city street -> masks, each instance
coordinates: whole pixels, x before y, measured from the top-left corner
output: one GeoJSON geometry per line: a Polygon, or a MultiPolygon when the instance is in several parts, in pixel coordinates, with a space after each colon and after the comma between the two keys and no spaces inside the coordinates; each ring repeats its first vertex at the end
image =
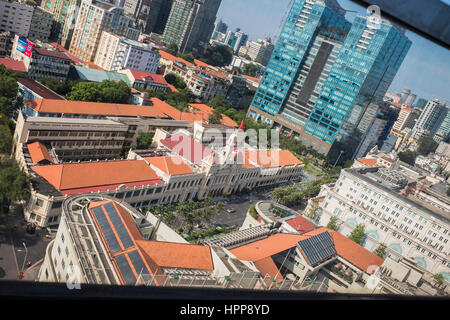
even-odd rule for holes
{"type": "Polygon", "coordinates": [[[31,281],[36,280],[38,270],[40,266],[40,261],[45,257],[45,249],[52,238],[46,238],[47,233],[46,230],[38,230],[33,234],[26,233],[26,226],[21,207],[15,208],[15,214],[5,214],[0,216],[0,280],[18,280],[20,271],[24,270],[24,279],[31,281]],[[27,271],[28,267],[26,265],[28,261],[35,266],[27,271]]]}

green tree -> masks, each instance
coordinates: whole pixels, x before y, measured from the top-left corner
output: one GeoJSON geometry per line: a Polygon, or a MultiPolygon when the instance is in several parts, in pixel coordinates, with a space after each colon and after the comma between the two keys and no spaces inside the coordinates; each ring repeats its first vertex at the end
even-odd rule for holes
{"type": "Polygon", "coordinates": [[[230,102],[222,95],[218,95],[209,101],[208,105],[213,108],[213,109],[218,110],[222,113],[227,111],[230,108],[232,108],[232,106],[230,102]]]}
{"type": "Polygon", "coordinates": [[[224,204],[221,202],[217,202],[215,209],[216,213],[218,214],[222,213],[224,208],[224,204]]]}
{"type": "MultiPolygon", "coordinates": [[[[12,134],[11,130],[8,125],[6,117],[0,114],[0,154],[8,155],[11,153],[12,147],[12,134]]],[[[0,158],[1,160],[1,155],[0,158]]]]}
{"type": "Polygon", "coordinates": [[[426,156],[430,153],[434,152],[437,148],[438,147],[438,143],[433,140],[433,138],[429,137],[421,137],[418,142],[418,147],[417,152],[421,155],[426,156]]]}
{"type": "Polygon", "coordinates": [[[333,230],[337,231],[338,227],[337,222],[338,224],[338,218],[336,216],[332,216],[329,221],[326,227],[333,230]]]}
{"type": "Polygon", "coordinates": [[[194,63],[194,59],[195,59],[193,55],[190,53],[186,53],[182,55],[181,58],[189,62],[194,63]]]}
{"type": "Polygon", "coordinates": [[[384,258],[386,254],[386,250],[387,248],[386,244],[382,243],[380,243],[376,249],[375,249],[373,253],[382,258],[384,258]]]}
{"type": "Polygon", "coordinates": [[[168,45],[166,52],[167,52],[172,55],[177,56],[178,54],[178,50],[179,50],[177,45],[174,43],[172,43],[168,45]]]}
{"type": "Polygon", "coordinates": [[[146,132],[141,131],[141,132],[138,133],[137,142],[137,149],[150,149],[151,147],[153,136],[153,134],[146,132]]]}
{"type": "Polygon", "coordinates": [[[220,111],[216,110],[214,110],[212,114],[211,113],[208,119],[208,122],[211,124],[220,124],[222,119],[222,115],[221,115],[220,111]]]}
{"type": "Polygon", "coordinates": [[[433,278],[435,282],[439,287],[442,286],[443,282],[444,282],[444,278],[443,274],[439,273],[433,276],[433,278]]]}
{"type": "Polygon", "coordinates": [[[25,172],[21,170],[19,166],[15,160],[7,158],[3,158],[3,159],[0,163],[0,200],[2,200],[0,207],[0,212],[4,214],[5,206],[8,212],[9,210],[9,206],[13,203],[17,201],[28,201],[30,196],[30,182],[28,177],[25,172]]]}
{"type": "Polygon", "coordinates": [[[132,91],[124,81],[117,82],[109,80],[104,80],[101,82],[80,82],[75,85],[70,92],[66,97],[68,100],[83,101],[97,102],[112,103],[118,103],[127,104],[132,91]]]}
{"type": "Polygon", "coordinates": [[[418,153],[413,151],[408,150],[408,151],[398,153],[399,159],[404,162],[412,166],[416,165],[415,164],[415,160],[418,155],[418,153]]]}
{"type": "Polygon", "coordinates": [[[359,224],[354,228],[348,238],[357,243],[361,245],[364,239],[365,231],[365,225],[363,224],[359,224]]]}
{"type": "Polygon", "coordinates": [[[222,67],[230,64],[232,60],[233,56],[233,51],[230,47],[223,45],[215,45],[217,46],[212,46],[208,47],[205,53],[199,60],[200,60],[210,65],[215,66],[222,67]]]}
{"type": "Polygon", "coordinates": [[[189,104],[193,102],[194,102],[192,94],[188,88],[184,88],[186,89],[179,90],[179,92],[175,92],[169,93],[167,95],[167,99],[165,102],[172,106],[181,111],[185,111],[189,108],[189,104]]]}
{"type": "Polygon", "coordinates": [[[149,95],[150,98],[153,97],[157,98],[163,101],[166,101],[168,97],[168,93],[166,91],[162,90],[156,90],[153,88],[149,88],[145,90],[149,95]]]}
{"type": "Polygon", "coordinates": [[[259,67],[255,64],[251,63],[243,66],[242,71],[241,73],[244,75],[249,75],[247,76],[255,77],[257,76],[259,71],[259,67]]]}
{"type": "Polygon", "coordinates": [[[42,83],[45,86],[60,95],[65,96],[73,89],[71,88],[77,84],[75,83],[81,82],[79,81],[69,80],[67,81],[57,80],[49,78],[41,78],[43,79],[38,79],[38,82],[42,83]]]}
{"type": "Polygon", "coordinates": [[[12,117],[14,113],[21,105],[20,101],[16,101],[19,93],[19,87],[17,83],[17,74],[9,70],[1,64],[0,67],[0,113],[8,117],[12,117]]]}
{"type": "Polygon", "coordinates": [[[166,81],[170,84],[174,85],[176,89],[185,89],[187,86],[183,79],[175,74],[171,73],[169,73],[164,77],[166,81]]]}

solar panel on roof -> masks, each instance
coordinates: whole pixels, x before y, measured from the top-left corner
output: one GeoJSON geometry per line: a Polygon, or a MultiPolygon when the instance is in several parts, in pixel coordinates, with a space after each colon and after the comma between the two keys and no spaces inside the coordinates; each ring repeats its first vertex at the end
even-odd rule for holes
{"type": "Polygon", "coordinates": [[[135,246],[127,230],[123,224],[123,223],[112,203],[108,203],[103,206],[108,214],[112,224],[116,230],[117,233],[125,249],[135,246]]]}
{"type": "Polygon", "coordinates": [[[118,267],[125,284],[133,285],[136,284],[137,279],[132,270],[124,254],[114,258],[114,259],[118,267]]]}
{"type": "Polygon", "coordinates": [[[142,259],[138,251],[136,250],[133,251],[129,253],[128,252],[128,257],[129,257],[133,265],[136,272],[136,273],[149,274],[149,272],[142,259]]]}
{"type": "Polygon", "coordinates": [[[331,236],[328,232],[325,232],[309,238],[298,242],[298,244],[308,260],[312,266],[331,257],[337,253],[331,236]]]}
{"type": "Polygon", "coordinates": [[[101,207],[96,207],[92,209],[92,210],[105,239],[109,248],[113,253],[117,252],[122,250],[121,249],[119,243],[101,207]]]}

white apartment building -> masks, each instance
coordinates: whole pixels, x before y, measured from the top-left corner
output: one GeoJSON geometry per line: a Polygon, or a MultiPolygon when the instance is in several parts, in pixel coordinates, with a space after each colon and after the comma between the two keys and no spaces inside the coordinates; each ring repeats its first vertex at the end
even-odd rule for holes
{"type": "Polygon", "coordinates": [[[249,45],[248,54],[253,61],[266,65],[269,61],[273,51],[274,47],[275,46],[271,43],[270,38],[266,38],[266,39],[255,41],[250,41],[248,45],[249,45]]]}
{"type": "Polygon", "coordinates": [[[445,118],[447,113],[447,109],[445,103],[438,100],[438,99],[434,99],[428,101],[425,107],[417,121],[413,129],[413,136],[416,137],[422,132],[427,130],[429,132],[429,136],[433,137],[439,128],[445,118]]]}
{"type": "Polygon", "coordinates": [[[22,36],[27,37],[30,29],[31,23],[33,17],[34,7],[30,5],[24,3],[18,2],[12,2],[0,1],[0,32],[10,31],[14,33],[22,36]]]}
{"type": "MultiPolygon", "coordinates": [[[[442,204],[420,196],[422,190],[414,191],[413,185],[404,176],[397,171],[379,167],[367,168],[344,169],[336,183],[323,186],[319,195],[316,199],[320,200],[318,206],[316,220],[320,225],[327,225],[331,217],[336,216],[339,220],[339,232],[347,236],[359,224],[365,224],[365,236],[364,247],[371,251],[375,250],[380,243],[386,244],[388,255],[395,259],[403,257],[415,261],[417,266],[433,274],[442,273],[447,280],[450,272],[449,243],[449,236],[450,226],[448,212],[442,204]]],[[[314,204],[311,200],[306,211],[314,204]]]]}
{"type": "Polygon", "coordinates": [[[151,73],[156,73],[159,66],[160,55],[154,45],[141,43],[103,30],[100,40],[94,62],[97,65],[108,71],[118,71],[122,69],[131,69],[151,73]]]}
{"type": "Polygon", "coordinates": [[[135,40],[139,39],[140,31],[134,27],[134,19],[125,15],[123,9],[118,7],[113,4],[104,2],[96,2],[92,0],[82,0],[74,29],[69,51],[79,58],[87,62],[94,61],[102,33],[102,31],[108,31],[135,40]]]}

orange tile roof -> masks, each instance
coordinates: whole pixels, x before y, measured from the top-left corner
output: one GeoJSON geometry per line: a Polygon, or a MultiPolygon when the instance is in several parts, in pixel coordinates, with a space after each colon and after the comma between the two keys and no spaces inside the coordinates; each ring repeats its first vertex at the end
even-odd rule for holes
{"type": "Polygon", "coordinates": [[[264,239],[247,244],[230,250],[231,253],[241,260],[248,261],[257,261],[265,258],[270,257],[280,252],[287,250],[291,248],[296,247],[298,241],[303,239],[301,235],[291,234],[278,233],[264,239]]]}
{"type": "Polygon", "coordinates": [[[190,269],[213,270],[214,268],[210,248],[206,246],[198,245],[176,243],[149,241],[136,241],[141,250],[154,260],[156,264],[161,267],[190,269]]]}
{"type": "Polygon", "coordinates": [[[33,170],[44,178],[58,190],[64,190],[84,188],[99,186],[121,184],[146,181],[159,180],[158,176],[144,160],[122,160],[120,161],[108,161],[92,162],[68,163],[53,165],[49,165],[32,167],[33,170]]]}
{"type": "Polygon", "coordinates": [[[253,77],[246,75],[241,75],[241,76],[253,81],[260,83],[261,79],[259,78],[253,77]]]}
{"type": "Polygon", "coordinates": [[[260,166],[263,168],[268,168],[273,167],[295,165],[299,165],[303,163],[298,159],[288,150],[259,150],[257,151],[244,152],[244,161],[243,168],[250,168],[256,166],[260,166]]]}
{"type": "Polygon", "coordinates": [[[328,231],[331,235],[338,255],[354,265],[363,271],[367,271],[370,266],[375,265],[380,266],[383,264],[384,260],[378,256],[356,243],[340,233],[336,231],[329,229],[325,227],[322,227],[301,235],[302,239],[300,240],[304,240],[308,238],[322,233],[328,231]]]}
{"type": "Polygon", "coordinates": [[[92,62],[89,62],[85,65],[89,68],[98,70],[105,71],[104,69],[92,62]]]}
{"type": "Polygon", "coordinates": [[[164,85],[168,85],[168,84],[165,79],[164,76],[147,72],[132,69],[128,69],[136,80],[143,81],[150,77],[154,83],[164,85]]]}
{"type": "Polygon", "coordinates": [[[264,280],[269,287],[271,285],[271,281],[270,277],[274,279],[278,282],[283,280],[283,278],[276,265],[271,257],[267,257],[260,260],[254,262],[255,265],[263,277],[269,276],[270,278],[264,280]]]}
{"type": "MultiPolygon", "coordinates": [[[[200,111],[204,113],[203,116],[203,120],[206,124],[207,123],[209,119],[209,115],[213,113],[214,109],[211,107],[205,104],[190,104],[191,107],[200,111]]],[[[231,127],[238,127],[237,123],[229,117],[223,114],[221,114],[222,118],[221,119],[221,124],[231,127]]]]}
{"type": "Polygon", "coordinates": [[[34,163],[38,163],[44,160],[46,160],[50,162],[53,162],[47,149],[43,143],[39,142],[34,142],[27,145],[31,158],[33,162],[34,163]]]}
{"type": "Polygon", "coordinates": [[[195,65],[203,67],[210,67],[210,65],[204,62],[197,59],[194,59],[194,61],[195,65]]]}
{"type": "Polygon", "coordinates": [[[3,65],[8,69],[15,71],[27,73],[27,70],[24,63],[22,61],[14,60],[8,57],[4,58],[0,58],[0,65],[3,65]]]}
{"type": "Polygon", "coordinates": [[[205,104],[196,104],[190,103],[192,104],[188,104],[192,107],[199,110],[211,113],[215,110],[213,108],[205,104]]]}
{"type": "Polygon", "coordinates": [[[48,99],[37,99],[24,101],[28,106],[41,113],[53,113],[76,114],[85,114],[111,116],[126,116],[135,117],[139,116],[149,118],[168,118],[160,109],[165,103],[156,98],[152,98],[153,106],[143,106],[109,103],[89,102],[48,99]]]}
{"type": "Polygon", "coordinates": [[[168,52],[161,50],[157,51],[160,53],[162,59],[173,61],[177,61],[185,64],[189,66],[193,66],[195,65],[183,59],[170,54],[168,52]]]}
{"type": "Polygon", "coordinates": [[[356,160],[361,163],[367,166],[372,167],[376,165],[377,164],[377,160],[375,159],[359,158],[356,159],[356,160]]]}
{"type": "Polygon", "coordinates": [[[185,162],[181,157],[177,156],[171,157],[154,157],[145,159],[151,164],[167,174],[172,175],[179,175],[192,174],[193,172],[191,168],[185,162]]]}

